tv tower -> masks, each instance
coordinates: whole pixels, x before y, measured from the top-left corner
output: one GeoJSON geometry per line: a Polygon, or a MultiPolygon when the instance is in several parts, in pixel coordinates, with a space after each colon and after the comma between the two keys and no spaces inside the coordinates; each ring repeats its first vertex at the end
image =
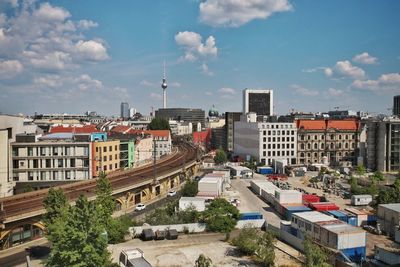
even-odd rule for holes
{"type": "Polygon", "coordinates": [[[164,60],[163,76],[161,87],[163,90],[163,107],[164,109],[167,108],[167,98],[166,91],[167,87],[166,76],[166,71],[165,62],[164,60]]]}

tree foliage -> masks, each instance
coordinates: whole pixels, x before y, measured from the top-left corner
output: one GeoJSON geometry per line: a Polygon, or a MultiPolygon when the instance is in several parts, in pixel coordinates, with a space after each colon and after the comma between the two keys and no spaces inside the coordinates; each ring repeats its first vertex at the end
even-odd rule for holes
{"type": "Polygon", "coordinates": [[[107,227],[108,226],[106,225],[110,223],[111,216],[115,209],[115,201],[113,197],[112,196],[112,187],[110,182],[106,175],[102,172],[100,174],[96,184],[96,198],[95,202],[98,213],[102,223],[107,227]]]}
{"type": "Polygon", "coordinates": [[[356,168],[356,172],[358,175],[362,175],[366,174],[366,169],[364,165],[358,165],[356,168]]]}
{"type": "Polygon", "coordinates": [[[156,117],[154,118],[153,118],[151,122],[150,122],[148,126],[148,130],[170,130],[170,126],[168,120],[167,120],[163,118],[156,117]]]}
{"type": "Polygon", "coordinates": [[[328,262],[327,264],[328,259],[328,255],[320,246],[316,244],[308,237],[307,236],[303,243],[304,247],[304,252],[306,259],[306,267],[327,267],[331,266],[328,262]]]}
{"type": "Polygon", "coordinates": [[[207,224],[208,230],[215,232],[230,233],[235,227],[240,215],[238,209],[226,200],[221,198],[217,198],[212,201],[204,213],[204,220],[207,224]]]}
{"type": "Polygon", "coordinates": [[[379,181],[384,181],[385,179],[385,177],[383,173],[379,171],[377,171],[372,175],[371,179],[372,177],[372,180],[379,181]]]}
{"type": "Polygon", "coordinates": [[[261,230],[255,228],[251,225],[246,225],[241,231],[238,237],[237,237],[232,240],[232,244],[238,248],[241,252],[249,256],[255,256],[256,260],[261,263],[265,266],[273,266],[275,258],[275,249],[274,245],[276,241],[276,235],[269,231],[263,233],[261,230]]]}
{"type": "Polygon", "coordinates": [[[198,191],[198,185],[197,181],[192,180],[188,179],[187,178],[185,184],[181,190],[181,192],[182,196],[187,197],[194,197],[197,195],[198,191]]]}
{"type": "Polygon", "coordinates": [[[52,249],[48,259],[46,260],[45,264],[47,267],[60,266],[80,266],[84,267],[107,266],[111,265],[110,255],[107,249],[107,240],[104,227],[99,222],[99,217],[94,203],[87,200],[87,198],[81,195],[76,202],[76,205],[68,208],[68,216],[65,217],[65,222],[64,227],[60,230],[62,234],[58,235],[58,239],[51,239],[52,243],[52,249]]]}
{"type": "Polygon", "coordinates": [[[379,192],[378,196],[376,198],[376,203],[379,204],[398,203],[400,202],[400,176],[396,178],[392,187],[386,187],[385,189],[381,189],[379,192]]]}
{"type": "Polygon", "coordinates": [[[46,208],[46,213],[43,217],[42,220],[47,228],[53,224],[53,223],[59,219],[64,219],[68,210],[69,205],[66,197],[62,189],[58,189],[50,188],[46,197],[44,198],[43,203],[45,210],[46,208]]]}
{"type": "Polygon", "coordinates": [[[219,165],[227,162],[227,155],[223,149],[220,148],[216,150],[216,156],[215,154],[214,159],[215,163],[219,165]]]}
{"type": "Polygon", "coordinates": [[[212,265],[212,260],[208,257],[203,254],[200,254],[196,261],[195,262],[195,267],[211,267],[212,265]]]}

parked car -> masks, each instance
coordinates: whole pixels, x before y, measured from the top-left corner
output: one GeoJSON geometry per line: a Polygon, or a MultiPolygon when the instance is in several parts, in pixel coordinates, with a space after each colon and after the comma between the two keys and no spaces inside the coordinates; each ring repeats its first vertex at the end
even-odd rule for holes
{"type": "Polygon", "coordinates": [[[141,203],[140,203],[136,205],[135,210],[136,211],[140,211],[145,209],[146,207],[147,206],[141,203]]]}
{"type": "Polygon", "coordinates": [[[171,197],[176,195],[176,191],[172,190],[168,192],[167,196],[171,197]]]}

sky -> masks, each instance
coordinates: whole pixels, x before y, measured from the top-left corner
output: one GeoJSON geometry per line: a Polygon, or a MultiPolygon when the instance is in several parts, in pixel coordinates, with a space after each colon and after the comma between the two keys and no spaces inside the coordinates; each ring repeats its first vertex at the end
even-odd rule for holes
{"type": "Polygon", "coordinates": [[[400,93],[400,1],[394,0],[338,0],[334,1],[288,0],[128,0],[110,1],[100,0],[70,1],[0,0],[0,113],[14,114],[53,113],[67,113],[80,114],[92,110],[103,115],[119,115],[121,102],[126,102],[143,114],[149,114],[152,108],[157,109],[162,106],[162,90],[160,86],[163,75],[163,61],[166,67],[168,107],[202,108],[207,111],[214,105],[219,112],[242,110],[242,90],[246,88],[274,89],[274,112],[280,116],[292,110],[308,112],[326,111],[336,109],[360,110],[373,113],[391,113],[394,96],[400,93]]]}

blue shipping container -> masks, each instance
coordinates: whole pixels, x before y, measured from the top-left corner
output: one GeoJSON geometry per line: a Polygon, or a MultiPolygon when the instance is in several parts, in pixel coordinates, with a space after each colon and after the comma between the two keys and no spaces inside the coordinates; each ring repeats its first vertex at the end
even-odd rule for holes
{"type": "Polygon", "coordinates": [[[344,254],[354,262],[358,263],[365,260],[366,254],[366,247],[356,247],[358,248],[354,248],[344,249],[340,251],[344,254]]]}
{"type": "Polygon", "coordinates": [[[369,222],[376,222],[377,220],[377,216],[375,215],[368,215],[367,220],[369,222]]]}
{"type": "Polygon", "coordinates": [[[285,212],[285,216],[286,220],[287,220],[291,221],[292,215],[295,213],[303,212],[312,211],[311,209],[305,206],[289,206],[285,207],[286,211],[285,212]]]}
{"type": "Polygon", "coordinates": [[[339,211],[333,210],[331,211],[326,211],[326,214],[334,217],[342,221],[347,223],[348,221],[348,216],[345,214],[339,211]]]}
{"type": "Polygon", "coordinates": [[[255,212],[250,212],[248,213],[241,213],[240,216],[240,220],[250,220],[263,219],[263,215],[261,213],[255,212]]]}
{"type": "Polygon", "coordinates": [[[358,226],[357,223],[357,217],[348,217],[347,223],[350,225],[357,227],[358,226]]]}
{"type": "Polygon", "coordinates": [[[269,174],[273,174],[273,168],[271,167],[258,167],[257,169],[259,174],[265,174],[263,175],[269,174]]]}

